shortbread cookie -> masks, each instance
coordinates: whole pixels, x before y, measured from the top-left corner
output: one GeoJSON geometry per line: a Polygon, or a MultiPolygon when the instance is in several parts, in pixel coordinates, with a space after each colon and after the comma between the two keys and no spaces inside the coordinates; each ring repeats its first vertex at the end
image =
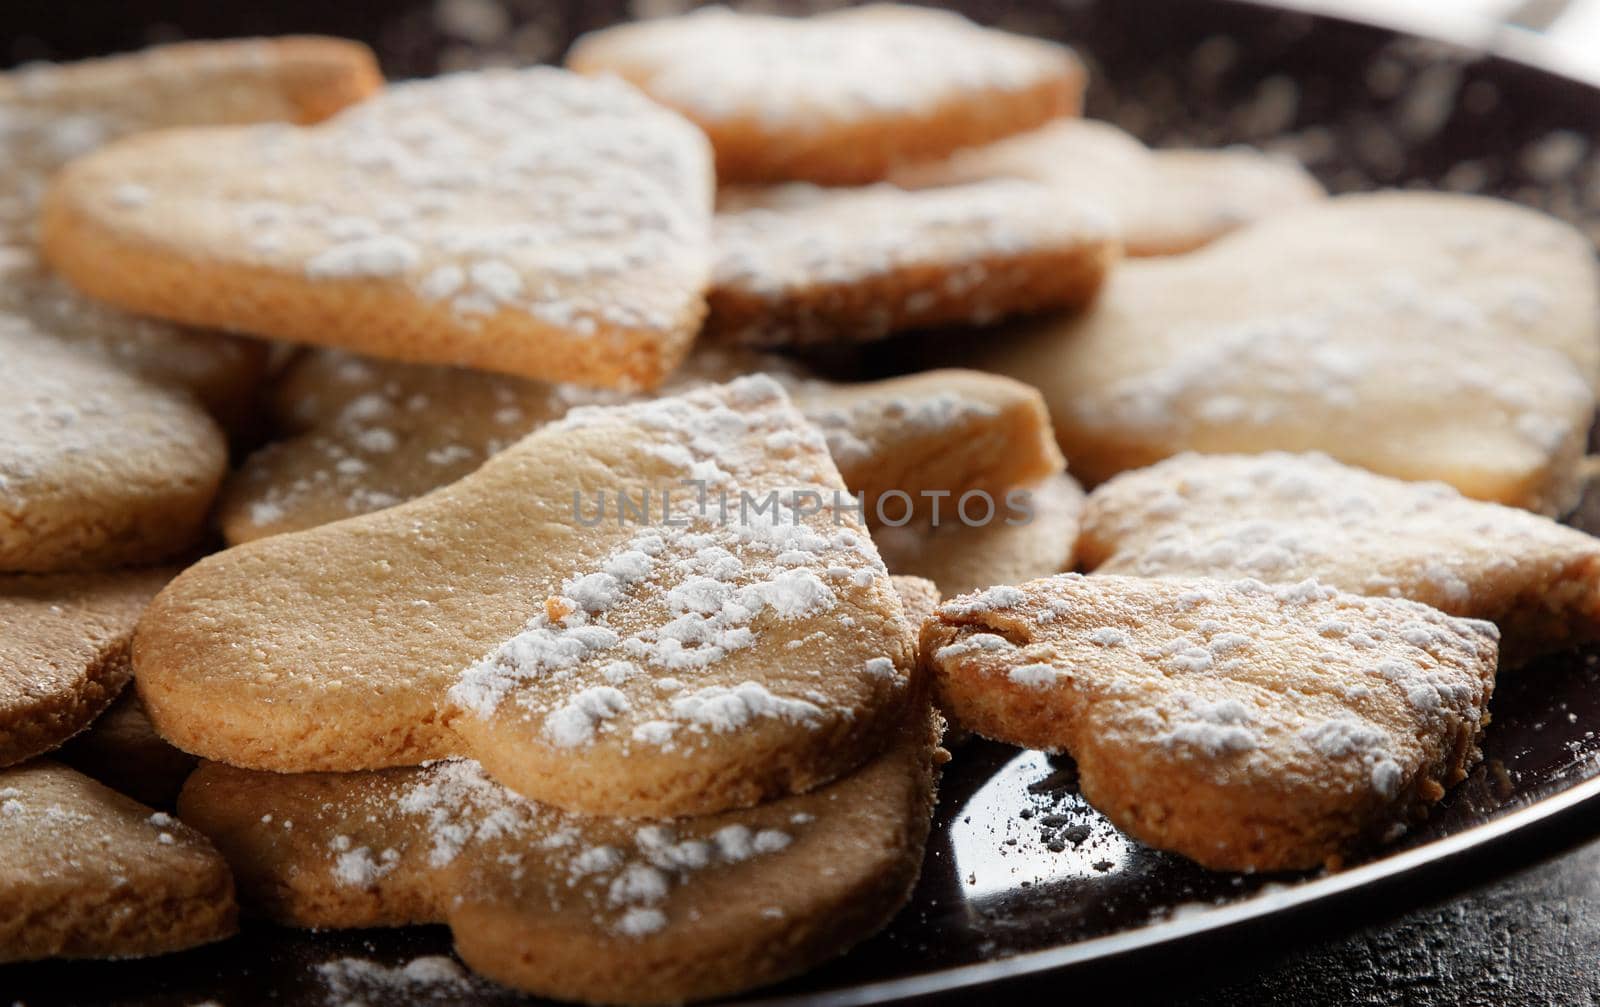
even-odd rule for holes
{"type": "Polygon", "coordinates": [[[723,182],[809,181],[840,186],[881,180],[895,163],[934,157],[1031,128],[1080,108],[1086,74],[1071,50],[1056,44],[979,27],[952,13],[882,3],[801,19],[737,13],[708,7],[683,16],[614,26],[580,38],[568,54],[567,65],[584,74],[618,74],[703,127],[715,147],[717,174],[723,182]]]}
{"type": "MultiPolygon", "coordinates": [[[[286,375],[275,396],[280,430],[296,435],[254,453],[227,483],[218,511],[224,534],[230,544],[306,528],[399,504],[462,477],[509,444],[579,405],[623,401],[619,394],[447,368],[367,360],[332,351],[306,353],[286,375]]],[[[885,490],[902,490],[919,511],[927,506],[923,491],[948,492],[952,500],[975,488],[996,497],[1062,465],[1039,394],[1028,385],[981,372],[950,370],[873,382],[842,384],[805,378],[797,367],[770,356],[718,350],[696,352],[662,389],[682,391],[753,370],[775,369],[801,411],[826,434],[829,448],[848,488],[864,497],[867,520],[876,521],[877,501],[885,490]]],[[[884,507],[897,519],[901,501],[888,500],[884,507]]]]}
{"type": "Polygon", "coordinates": [[[999,178],[1027,179],[1085,204],[1102,208],[1117,222],[1128,256],[1168,255],[1193,250],[1238,227],[1318,200],[1325,194],[1318,182],[1297,164],[1242,147],[1219,150],[1152,150],[1109,122],[1062,118],[1035,130],[984,146],[961,151],[944,160],[905,166],[890,177],[899,184],[916,189],[958,185],[999,178]]]}
{"type": "Polygon", "coordinates": [[[611,1003],[677,1003],[728,994],[775,981],[830,958],[882,926],[906,899],[920,866],[932,804],[933,736],[921,717],[882,754],[847,778],[805,795],[714,816],[659,823],[573,816],[524,800],[492,781],[471,761],[447,760],[421,768],[350,774],[277,775],[206,763],[189,781],[180,800],[184,816],[213,838],[237,870],[243,899],[278,921],[302,926],[358,927],[439,921],[451,924],[460,956],[474,969],[518,989],[564,999],[611,1003]]]}
{"type": "Polygon", "coordinates": [[[959,361],[1027,380],[1043,391],[1063,450],[1078,477],[1091,484],[1180,452],[1324,451],[1340,460],[1399,478],[1444,481],[1469,496],[1556,514],[1573,505],[1579,491],[1578,467],[1594,406],[1589,384],[1600,340],[1593,252],[1575,230],[1536,212],[1486,198],[1416,193],[1344,196],[1249,227],[1186,256],[1130,262],[1117,270],[1094,305],[1081,316],[1045,322],[960,353],[959,361]]]}
{"type": "Polygon", "coordinates": [[[255,451],[227,482],[218,507],[223,536],[232,544],[315,526],[393,506],[455,481],[477,469],[487,458],[578,405],[621,400],[617,394],[455,368],[368,360],[333,351],[315,351],[299,358],[277,394],[279,412],[293,436],[255,451]]]}
{"type": "Polygon", "coordinates": [[[575,411],[496,456],[471,476],[408,504],[308,531],[263,539],[202,560],[163,591],[139,626],[134,649],[139,692],[161,734],[186,751],[238,765],[280,771],[374,769],[462,753],[481,761],[496,778],[534,799],[585,812],[636,815],[706,813],[811,788],[847,772],[872,754],[910,695],[914,639],[882,564],[847,496],[820,435],[807,425],[772,379],[756,377],[652,403],[575,411]]]}
{"type": "Polygon", "coordinates": [[[75,737],[55,754],[59,760],[118,791],[154,807],[167,808],[173,805],[184,782],[199,761],[170,745],[157,734],[134,690],[129,688],[87,729],[75,737]]]}
{"type": "Polygon", "coordinates": [[[825,189],[804,183],[720,192],[713,232],[718,252],[705,330],[707,338],[767,347],[880,338],[901,330],[960,323],[987,323],[1006,316],[1081,306],[1095,294],[1119,252],[1112,218],[1069,192],[1025,181],[1001,179],[913,192],[885,184],[849,189],[825,189]]]}
{"type": "Polygon", "coordinates": [[[157,47],[134,54],[60,65],[35,65],[0,75],[0,311],[22,315],[40,329],[72,343],[92,347],[144,378],[191,391],[229,431],[245,427],[265,363],[265,347],[256,342],[130,316],[86,299],[46,272],[36,258],[34,229],[40,200],[49,177],[69,160],[125,135],[165,127],[277,121],[314,122],[365,96],[382,84],[372,54],[360,43],[306,37],[269,40],[187,43],[157,47]]]}
{"type": "Polygon", "coordinates": [[[971,502],[967,511],[972,524],[962,520],[957,507],[959,497],[945,501],[936,526],[928,515],[901,526],[874,527],[873,538],[890,572],[933,580],[946,598],[995,585],[1013,585],[1072,569],[1084,500],[1083,491],[1070,476],[1058,473],[1034,484],[996,497],[993,518],[983,521],[986,511],[980,501],[971,502]]]}
{"type": "Polygon", "coordinates": [[[173,130],[127,138],[76,161],[61,172],[45,201],[42,242],[51,264],[86,293],[138,313],[290,340],[344,346],[377,355],[602,385],[653,386],[682,358],[701,320],[710,268],[709,229],[712,177],[708,145],[694,127],[618,80],[592,80],[546,67],[461,74],[397,85],[315,127],[266,126],[173,130]]]}
{"type": "Polygon", "coordinates": [[[312,123],[378,90],[382,83],[372,52],[356,41],[309,37],[195,42],[158,46],[136,53],[64,64],[33,64],[0,75],[0,244],[31,245],[34,220],[46,180],[63,164],[117,138],[144,131],[183,126],[220,125],[278,121],[312,123]]]}
{"type": "Polygon", "coordinates": [[[178,326],[121,312],[82,296],[44,269],[31,249],[0,250],[0,313],[21,317],[38,330],[72,346],[87,350],[154,384],[190,393],[230,433],[248,427],[254,418],[257,392],[266,374],[268,345],[256,340],[178,326]]]}
{"type": "Polygon", "coordinates": [[[945,369],[870,382],[844,383],[789,378],[788,392],[807,419],[821,429],[847,487],[861,497],[869,525],[902,520],[908,513],[924,519],[938,500],[950,512],[967,493],[986,493],[1000,505],[1008,492],[1059,471],[1064,463],[1051,435],[1049,416],[1036,390],[1023,383],[973,370],[945,369]]]}
{"type": "Polygon", "coordinates": [[[942,707],[979,734],[1029,747],[1071,753],[1083,795],[1116,825],[1148,845],[1177,852],[1217,870],[1288,870],[1330,865],[1419,816],[1474,764],[1495,673],[1497,632],[1491,623],[1452,617],[1410,600],[1358,597],[1310,582],[1273,588],[1255,581],[1165,580],[1064,574],[1015,587],[994,588],[945,602],[922,630],[921,648],[942,707]]]}
{"type": "Polygon", "coordinates": [[[139,615],[174,571],[159,570],[98,574],[13,575],[0,578],[0,766],[10,765],[51,750],[84,729],[115,700],[130,678],[128,646],[139,615]]]}
{"type": "Polygon", "coordinates": [[[1468,499],[1444,484],[1402,482],[1339,464],[1322,455],[1265,454],[1252,456],[1186,455],[1115,477],[1090,496],[1079,550],[1084,567],[1106,573],[1146,576],[1247,577],[1288,584],[1311,578],[1352,593],[1407,597],[1451,614],[1494,621],[1502,632],[1502,665],[1600,638],[1600,539],[1534,514],[1468,499]]]}
{"type": "Polygon", "coordinates": [[[0,440],[0,572],[33,572],[99,568],[161,561],[191,547],[203,532],[206,513],[226,467],[226,448],[217,426],[189,397],[150,384],[91,354],[72,349],[15,318],[0,314],[0,440]]]}
{"type": "Polygon", "coordinates": [[[226,938],[237,929],[232,880],[226,864],[206,839],[167,814],[153,811],[59,764],[42,760],[0,771],[0,962],[54,958],[123,958],[167,953],[226,938]]]}

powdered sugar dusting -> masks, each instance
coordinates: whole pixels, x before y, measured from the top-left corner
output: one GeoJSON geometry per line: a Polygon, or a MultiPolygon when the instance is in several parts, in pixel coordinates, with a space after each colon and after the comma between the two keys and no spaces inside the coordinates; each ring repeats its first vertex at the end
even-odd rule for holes
{"type": "MultiPolygon", "coordinates": [[[[874,283],[879,301],[877,310],[852,316],[851,334],[861,339],[930,320],[953,321],[957,304],[965,318],[983,324],[1008,313],[1015,280],[1004,267],[1006,260],[1051,255],[1112,240],[1113,221],[1090,205],[1032,182],[995,180],[911,193],[886,184],[850,189],[827,189],[802,183],[721,193],[713,231],[718,254],[713,280],[721,295],[782,306],[819,296],[819,290],[874,283]],[[900,304],[881,303],[888,277],[894,277],[900,304]]],[[[807,315],[783,309],[778,315],[753,315],[744,329],[726,333],[741,340],[767,343],[830,336],[833,325],[825,311],[807,315]]]]}
{"type": "Polygon", "coordinates": [[[1278,583],[1318,577],[1324,584],[1367,595],[1408,597],[1454,614],[1501,617],[1506,605],[1522,595],[1549,597],[1548,585],[1564,576],[1562,571],[1600,553],[1592,537],[1527,512],[1468,499],[1444,484],[1401,481],[1347,466],[1319,454],[1266,453],[1259,455],[1183,455],[1109,481],[1091,495],[1084,516],[1084,548],[1104,572],[1153,576],[1246,576],[1278,583]]]}
{"type": "Polygon", "coordinates": [[[1490,623],[1452,617],[1408,600],[1348,595],[1312,579],[1271,586],[1255,580],[1159,580],[1101,575],[1064,574],[1025,584],[999,604],[975,594],[941,604],[936,616],[956,633],[932,655],[939,674],[959,677],[973,690],[989,675],[1003,675],[1026,690],[1049,690],[1044,697],[1019,701],[1052,703],[1063,744],[1110,746],[1126,758],[1178,761],[1224,786],[1337,786],[1391,800],[1434,759],[1448,758],[1458,732],[1479,732],[1496,665],[1498,633],[1490,623]],[[1011,640],[990,631],[1001,625],[1011,640]]]}
{"type": "Polygon", "coordinates": [[[438,303],[469,328],[502,311],[521,313],[576,337],[614,329],[675,331],[683,322],[709,269],[710,157],[707,141],[691,125],[616,78],[589,79],[550,67],[478,71],[398,84],[312,128],[268,127],[213,138],[209,152],[223,163],[255,166],[248,186],[212,184],[209,197],[151,184],[155,195],[140,205],[118,207],[131,223],[166,219],[192,198],[211,216],[221,201],[234,234],[196,239],[228,244],[217,252],[319,281],[378,281],[403,284],[420,298],[438,303]]]}
{"type": "Polygon", "coordinates": [[[643,938],[667,928],[671,920],[671,902],[677,889],[693,883],[697,875],[720,867],[778,853],[788,848],[812,820],[792,817],[784,828],[752,828],[739,824],[723,825],[704,835],[693,834],[693,823],[640,823],[623,828],[623,820],[595,819],[563,812],[527,800],[491,780],[477,763],[467,760],[447,760],[424,766],[394,798],[393,807],[400,815],[421,821],[428,865],[436,869],[489,857],[517,883],[536,859],[542,861],[540,874],[550,879],[552,899],[576,897],[585,900],[599,923],[620,936],[643,938]]]}
{"type": "MultiPolygon", "coordinates": [[[[576,749],[608,740],[627,750],[639,744],[664,753],[706,743],[714,736],[775,722],[812,729],[849,715],[846,697],[897,678],[894,661],[872,652],[825,678],[789,674],[772,681],[756,656],[778,645],[777,639],[839,633],[862,590],[887,583],[887,573],[854,513],[808,513],[781,495],[763,513],[722,516],[714,504],[702,510],[695,490],[682,491],[670,522],[651,523],[561,582],[521,632],[464,670],[450,692],[450,700],[477,718],[525,718],[551,746],[576,749]]],[[[734,491],[770,485],[794,486],[784,478],[821,479],[827,454],[819,436],[799,422],[778,384],[756,376],[713,390],[610,410],[575,409],[561,424],[571,429],[616,422],[646,433],[643,450],[669,467],[662,484],[677,488],[678,476],[734,491]],[[804,437],[795,454],[775,461],[766,450],[767,438],[779,430],[795,430],[804,437]]]]}
{"type": "Polygon", "coordinates": [[[798,19],[733,12],[710,6],[680,17],[619,26],[579,40],[569,61],[587,70],[606,70],[645,80],[650,94],[703,120],[750,117],[769,127],[790,127],[822,120],[844,124],[887,113],[930,113],[942,103],[984,90],[1022,91],[1062,74],[1070,65],[1070,55],[1060,45],[984,30],[956,15],[924,9],[884,4],[798,19]],[[715,61],[693,55],[717,52],[715,61]]]}

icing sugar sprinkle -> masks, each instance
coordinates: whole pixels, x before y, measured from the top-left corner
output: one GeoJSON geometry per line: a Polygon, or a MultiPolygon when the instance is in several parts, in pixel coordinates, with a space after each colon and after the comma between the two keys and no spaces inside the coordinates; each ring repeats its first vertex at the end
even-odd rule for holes
{"type": "MultiPolygon", "coordinates": [[[[687,833],[692,823],[638,823],[619,833],[614,827],[622,820],[586,818],[535,803],[492,781],[476,761],[453,759],[428,764],[395,798],[391,806],[401,815],[422,821],[429,867],[445,868],[463,857],[492,854],[515,866],[511,879],[521,881],[532,857],[542,859],[553,898],[582,898],[606,927],[623,936],[644,937],[668,926],[672,892],[704,871],[781,852],[791,846],[812,817],[801,813],[784,819],[783,828],[728,824],[702,837],[687,833]],[[604,841],[594,841],[597,829],[606,836],[604,841]]],[[[370,858],[366,847],[350,847],[351,841],[341,836],[333,842],[365,864],[370,858]]],[[[403,854],[390,850],[378,858],[379,870],[387,870],[403,854]]],[[[332,869],[339,879],[342,863],[332,869]]]]}
{"type": "Polygon", "coordinates": [[[345,1007],[398,1002],[451,1002],[474,988],[475,982],[467,971],[453,959],[445,956],[430,955],[419,957],[402,965],[390,966],[367,959],[348,957],[331,960],[317,965],[314,969],[330,994],[329,1002],[345,1007]]]}
{"type": "MultiPolygon", "coordinates": [[[[761,720],[816,726],[839,714],[814,684],[789,693],[749,677],[756,669],[730,659],[762,646],[767,632],[797,636],[823,631],[815,620],[839,612],[848,594],[888,576],[864,529],[852,521],[835,523],[833,513],[807,514],[781,498],[769,514],[723,523],[715,513],[702,513],[690,493],[681,502],[681,525],[642,527],[584,570],[565,578],[522,631],[464,670],[448,693],[452,702],[480,718],[518,714],[536,722],[543,739],[558,748],[580,748],[610,734],[624,745],[641,744],[667,751],[702,737],[739,730],[761,720]]],[[[802,473],[827,449],[813,431],[804,454],[776,462],[764,452],[765,439],[773,430],[797,426],[779,387],[768,378],[749,378],[726,386],[728,396],[756,403],[748,410],[732,409],[708,392],[611,410],[574,410],[563,423],[578,426],[626,418],[657,433],[650,449],[677,470],[712,483],[722,480],[743,487],[773,483],[775,467],[802,473]]],[[[860,678],[882,679],[897,673],[892,659],[862,657],[860,678]]]]}
{"type": "Polygon", "coordinates": [[[1062,73],[1071,58],[1063,47],[1037,40],[985,30],[954,14],[910,7],[876,5],[800,19],[738,13],[711,6],[681,17],[638,22],[613,28],[580,41],[573,54],[578,63],[614,70],[641,69],[652,94],[702,117],[755,116],[764,124],[783,125],[791,121],[850,120],[887,112],[918,111],[974,89],[1021,91],[1062,73]],[[715,61],[694,54],[717,52],[715,61]]]}
{"type": "MultiPolygon", "coordinates": [[[[448,305],[458,321],[474,324],[503,310],[519,311],[575,334],[591,334],[605,327],[664,329],[680,323],[684,290],[709,270],[710,148],[699,131],[618,78],[586,78],[553,67],[477,71],[397,84],[314,127],[258,127],[246,136],[247,154],[257,162],[251,199],[238,201],[234,219],[253,257],[274,268],[297,269],[313,280],[403,280],[419,297],[448,305]],[[317,165],[319,188],[308,192],[303,171],[276,170],[286,164],[317,165]],[[684,284],[634,281],[645,270],[684,278],[684,284]]],[[[132,213],[160,210],[162,198],[122,204],[132,213]]]]}

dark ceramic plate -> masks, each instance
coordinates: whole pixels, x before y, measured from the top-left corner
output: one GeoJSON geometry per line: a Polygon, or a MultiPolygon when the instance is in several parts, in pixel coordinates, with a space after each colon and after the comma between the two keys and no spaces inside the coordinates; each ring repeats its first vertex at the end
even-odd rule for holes
{"type": "MultiPolygon", "coordinates": [[[[912,901],[887,930],[839,960],[763,994],[772,1001],[840,1004],[938,995],[966,999],[978,985],[1023,984],[1073,995],[1175,988],[1171,971],[1247,961],[1253,952],[1485,880],[1582,838],[1600,819],[1600,657],[1562,655],[1501,680],[1480,768],[1447,796],[1428,822],[1372,859],[1334,875],[1249,876],[1211,873],[1123,838],[1078,796],[1071,761],[978,741],[961,750],[946,771],[923,875],[912,901]]],[[[1076,43],[1096,70],[1089,110],[1158,143],[1255,142],[1296,153],[1336,191],[1390,185],[1442,186],[1505,195],[1553,211],[1600,235],[1600,168],[1570,137],[1600,135],[1600,91],[1516,62],[1341,21],[1216,0],[1059,0],[1050,4],[956,4],[979,19],[1076,43]]],[[[392,77],[496,58],[552,58],[575,33],[621,18],[621,4],[502,0],[512,30],[499,34],[436,15],[435,4],[284,2],[248,10],[194,0],[125,5],[121,0],[80,0],[69,9],[13,0],[3,14],[0,60],[80,57],[173,37],[317,31],[364,38],[378,48],[392,77]]],[[[349,955],[394,964],[450,948],[444,928],[308,934],[251,924],[234,941],[180,955],[128,963],[51,963],[0,969],[0,1001],[30,1004],[322,1004],[334,1001],[315,965],[349,955]]],[[[888,344],[853,364],[879,371],[906,367],[903,346],[888,344]]],[[[505,991],[482,986],[468,1000],[485,1004],[523,1002],[505,991]]],[[[1600,493],[1573,520],[1600,533],[1600,493]]],[[[415,1002],[457,1002],[460,992],[415,990],[415,1002]]],[[[395,1003],[392,992],[372,990],[372,1003],[395,1003]]]]}

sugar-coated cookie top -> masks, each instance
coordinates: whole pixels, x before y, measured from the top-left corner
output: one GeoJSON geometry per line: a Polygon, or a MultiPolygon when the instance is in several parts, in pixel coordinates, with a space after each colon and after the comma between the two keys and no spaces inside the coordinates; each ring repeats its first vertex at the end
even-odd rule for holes
{"type": "Polygon", "coordinates": [[[1031,381],[1043,392],[1074,470],[1091,482],[1185,451],[1322,450],[1346,462],[1405,479],[1444,479],[1468,495],[1556,513],[1576,501],[1572,467],[1593,413],[1592,383],[1600,363],[1600,294],[1593,255],[1575,229],[1543,214],[1497,200],[1432,193],[1401,192],[1340,196],[1259,222],[1187,255],[1131,261],[1116,270],[1090,309],[1072,318],[1043,320],[1016,336],[976,345],[964,363],[1031,381]]]}
{"type": "Polygon", "coordinates": [[[984,145],[965,148],[945,158],[902,166],[889,176],[892,182],[918,188],[998,178],[1031,179],[1105,211],[1117,221],[1128,254],[1137,256],[1187,251],[1251,221],[1267,217],[1323,197],[1321,186],[1300,165],[1241,146],[1218,150],[1153,150],[1110,122],[1062,117],[1036,129],[984,145]]]}
{"type": "Polygon", "coordinates": [[[625,726],[632,743],[669,750],[693,736],[732,732],[765,718],[818,728],[844,714],[826,677],[899,679],[904,655],[867,656],[859,668],[835,668],[805,694],[783,694],[718,668],[728,656],[741,651],[851,631],[853,606],[840,594],[887,582],[887,572],[860,523],[825,498],[817,515],[780,491],[773,508],[753,517],[739,490],[760,487],[774,457],[826,459],[826,445],[813,429],[795,426],[787,399],[773,380],[757,375],[715,390],[614,409],[579,408],[546,430],[546,437],[583,426],[624,424],[649,431],[657,441],[648,450],[669,472],[702,486],[712,502],[701,511],[696,487],[684,488],[670,525],[651,526],[571,573],[523,631],[465,670],[449,694],[452,701],[483,718],[494,716],[509,699],[542,721],[542,736],[557,749],[585,746],[603,732],[625,726]]]}
{"type": "MultiPolygon", "coordinates": [[[[591,820],[529,801],[490,779],[478,764],[469,760],[448,760],[432,764],[412,776],[376,813],[398,815],[418,828],[429,868],[447,868],[461,858],[480,858],[485,848],[516,850],[505,870],[514,883],[526,871],[580,891],[592,902],[597,921],[621,936],[640,937],[663,930],[669,921],[661,906],[673,889],[692,882],[697,871],[749,861],[785,849],[814,818],[808,813],[795,813],[785,828],[753,828],[737,823],[727,824],[703,837],[682,837],[672,823],[641,822],[628,829],[605,828],[605,842],[597,839],[591,820]]],[[[348,836],[337,835],[328,842],[334,881],[356,889],[370,886],[400,863],[399,851],[354,845],[348,836]]]]}
{"type": "MultiPolygon", "coordinates": [[[[1312,577],[1361,594],[1406,596],[1453,613],[1495,619],[1538,603],[1546,618],[1590,624],[1596,616],[1591,569],[1600,559],[1600,540],[1540,515],[1467,498],[1445,484],[1406,482],[1343,465],[1321,454],[1266,453],[1259,455],[1183,455],[1112,479],[1091,494],[1080,545],[1083,562],[1105,572],[1145,576],[1253,577],[1282,583],[1312,577]]],[[[1544,649],[1562,643],[1571,629],[1538,623],[1549,640],[1521,640],[1544,649]]]]}
{"type": "Polygon", "coordinates": [[[1077,698],[1074,715],[1061,723],[1063,733],[1093,732],[1094,744],[1165,748],[1215,780],[1275,787],[1294,779],[1361,788],[1391,800],[1417,768],[1422,737],[1443,737],[1465,725],[1476,725],[1492,685],[1499,632],[1488,622],[1454,618],[1412,601],[1349,595],[1311,580],[1273,587],[1255,581],[1157,580],[1065,574],[1015,587],[998,587],[945,602],[935,613],[950,629],[935,637],[934,665],[970,669],[1023,689],[1062,690],[1077,698]]]}
{"type": "Polygon", "coordinates": [[[1002,409],[986,380],[993,377],[974,373],[962,376],[976,380],[977,388],[939,388],[915,378],[870,383],[864,386],[840,385],[815,379],[800,379],[790,384],[789,391],[810,422],[823,432],[831,457],[843,468],[882,458],[882,440],[951,435],[968,424],[1000,416],[1002,409]]]}
{"type": "Polygon", "coordinates": [[[66,346],[23,318],[0,313],[0,357],[7,362],[0,370],[0,453],[0,513],[16,515],[16,527],[24,529],[29,522],[20,517],[44,500],[61,501],[90,479],[118,473],[128,482],[164,481],[174,483],[197,478],[194,458],[221,456],[220,438],[206,417],[191,401],[142,381],[96,355],[66,346]]]}
{"type": "Polygon", "coordinates": [[[493,780],[478,763],[464,759],[439,760],[418,768],[350,774],[266,774],[206,763],[190,780],[182,801],[189,818],[231,839],[230,854],[251,856],[262,866],[246,889],[266,878],[300,878],[278,908],[305,906],[313,920],[342,900],[354,909],[340,918],[363,920],[375,902],[406,902],[413,918],[447,920],[459,931],[465,951],[480,931],[466,929],[478,909],[533,933],[550,933],[567,944],[592,940],[675,951],[679,963],[701,952],[696,943],[672,949],[671,941],[716,941],[719,948],[767,938],[765,927],[830,925],[841,899],[858,906],[882,870],[903,874],[917,856],[930,798],[933,731],[924,703],[913,720],[895,728],[885,751],[844,780],[751,808],[667,821],[572,814],[526,799],[493,780]]]}
{"type": "Polygon", "coordinates": [[[663,101],[709,120],[754,119],[768,125],[800,128],[888,114],[915,114],[967,94],[989,90],[1022,91],[1061,74],[1073,59],[1063,46],[981,28],[953,13],[881,3],[802,19],[739,13],[720,7],[705,7],[680,17],[620,25],[580,39],[568,61],[585,71],[610,70],[634,80],[663,101]]]}
{"type": "Polygon", "coordinates": [[[465,73],[396,85],[314,128],[260,127],[228,133],[175,133],[137,139],[98,154],[78,184],[119,182],[93,197],[110,223],[161,241],[180,241],[191,252],[326,280],[400,280],[425,300],[445,302],[465,321],[513,309],[579,335],[613,327],[668,329],[679,324],[708,267],[706,245],[712,181],[709,147],[697,129],[619,80],[583,78],[552,67],[465,73]]]}
{"type": "Polygon", "coordinates": [[[141,52],[63,64],[33,63],[0,75],[0,242],[28,243],[39,199],[50,173],[72,159],[130,133],[166,127],[274,121],[309,121],[325,116],[381,84],[372,55],[360,44],[343,40],[309,37],[195,42],[155,47],[141,52]]]}
{"type": "MultiPolygon", "coordinates": [[[[1044,186],[1016,180],[996,180],[911,192],[886,184],[855,188],[825,188],[805,183],[723,190],[714,226],[718,257],[713,279],[717,286],[761,296],[776,296],[817,286],[863,282],[904,268],[949,269],[946,285],[953,296],[977,285],[968,268],[986,258],[1039,252],[1108,240],[1116,233],[1111,215],[1044,186]]],[[[911,297],[931,296],[918,290],[911,297]]]]}
{"type": "Polygon", "coordinates": [[[1553,520],[1517,509],[1470,499],[1443,483],[1402,481],[1338,463],[1325,455],[1270,452],[1258,455],[1183,455],[1115,478],[1093,492],[1085,515],[1086,535],[1111,554],[1116,572],[1154,576],[1181,570],[1206,575],[1232,574],[1279,580],[1285,575],[1334,577],[1342,583],[1357,570],[1320,572],[1305,566],[1318,560],[1346,559],[1367,574],[1361,593],[1402,593],[1382,558],[1411,556],[1435,603],[1465,603],[1470,589],[1455,568],[1473,561],[1474,543],[1493,548],[1502,567],[1512,561],[1512,546],[1594,548],[1595,539],[1553,520]]]}
{"type": "Polygon", "coordinates": [[[535,427],[579,404],[622,400],[621,394],[456,368],[396,363],[325,350],[302,356],[277,387],[279,422],[296,437],[270,446],[254,456],[230,486],[223,507],[224,532],[235,543],[266,533],[294,530],[395,505],[465,475],[535,427]]]}

